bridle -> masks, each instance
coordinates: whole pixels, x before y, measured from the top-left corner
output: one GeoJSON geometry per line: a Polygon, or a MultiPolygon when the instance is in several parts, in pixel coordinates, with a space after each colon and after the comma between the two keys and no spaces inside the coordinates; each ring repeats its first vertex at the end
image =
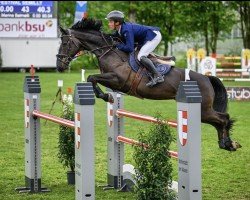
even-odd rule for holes
{"type": "MultiPolygon", "coordinates": [[[[106,44],[105,46],[99,47],[88,51],[91,53],[94,53],[99,59],[106,55],[108,53],[112,50],[113,51],[121,58],[124,63],[125,61],[117,52],[112,39],[112,44],[109,44],[104,35],[103,32],[100,32],[102,37],[104,40],[106,44]],[[101,54],[99,55],[96,53],[95,52],[97,51],[101,51],[101,54]],[[108,48],[105,52],[103,50],[107,48],[108,48]]],[[[69,34],[65,35],[62,35],[61,38],[66,37],[68,37],[67,43],[62,44],[68,46],[67,52],[70,52],[72,47],[71,47],[70,43],[73,42],[74,45],[79,49],[85,46],[83,43],[74,36],[71,34],[71,30],[69,29],[68,28],[69,34]]],[[[56,55],[58,59],[59,60],[63,63],[68,66],[71,61],[77,57],[78,57],[78,55],[74,56],[70,56],[66,54],[61,54],[61,53],[56,55]]]]}
{"type": "MultiPolygon", "coordinates": [[[[80,48],[79,44],[79,40],[70,34],[70,31],[68,35],[62,35],[61,38],[65,38],[64,37],[70,38],[67,41],[67,43],[64,43],[61,45],[67,45],[68,49],[67,48],[67,52],[70,52],[72,47],[71,47],[70,43],[73,42],[73,43],[78,49],[80,48]]],[[[61,54],[58,54],[56,55],[59,60],[63,63],[67,65],[75,58],[72,56],[68,56],[70,55],[59,53],[61,54]]],[[[61,41],[63,42],[63,40],[61,41]]]]}

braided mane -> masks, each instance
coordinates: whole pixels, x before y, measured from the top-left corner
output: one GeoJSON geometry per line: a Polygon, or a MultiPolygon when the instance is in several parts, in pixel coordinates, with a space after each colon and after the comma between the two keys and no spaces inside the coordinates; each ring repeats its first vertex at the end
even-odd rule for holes
{"type": "Polygon", "coordinates": [[[85,18],[80,21],[79,21],[72,26],[71,29],[76,30],[82,31],[87,29],[89,30],[93,30],[100,31],[100,30],[102,26],[102,22],[101,20],[97,20],[90,18],[85,18]]]}

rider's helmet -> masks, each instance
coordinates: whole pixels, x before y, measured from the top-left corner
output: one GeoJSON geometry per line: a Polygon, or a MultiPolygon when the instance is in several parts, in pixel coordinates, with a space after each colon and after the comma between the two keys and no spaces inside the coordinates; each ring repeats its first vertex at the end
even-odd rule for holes
{"type": "Polygon", "coordinates": [[[113,20],[114,22],[118,22],[123,23],[124,21],[124,13],[120,11],[116,10],[111,11],[108,15],[107,15],[105,19],[109,20],[113,20]]]}

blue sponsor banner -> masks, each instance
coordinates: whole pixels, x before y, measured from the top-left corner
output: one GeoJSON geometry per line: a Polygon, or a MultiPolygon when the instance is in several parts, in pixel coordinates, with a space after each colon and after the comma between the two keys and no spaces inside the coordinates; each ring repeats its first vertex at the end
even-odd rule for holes
{"type": "Polygon", "coordinates": [[[87,11],[87,1],[76,1],[75,17],[74,22],[75,24],[78,20],[79,21],[86,15],[87,11]]]}
{"type": "Polygon", "coordinates": [[[5,6],[0,7],[2,8],[1,13],[52,13],[53,11],[53,7],[51,6],[13,6],[11,7],[5,6]]]}
{"type": "Polygon", "coordinates": [[[53,1],[0,1],[0,5],[3,6],[50,6],[50,8],[53,4],[53,1]]]}

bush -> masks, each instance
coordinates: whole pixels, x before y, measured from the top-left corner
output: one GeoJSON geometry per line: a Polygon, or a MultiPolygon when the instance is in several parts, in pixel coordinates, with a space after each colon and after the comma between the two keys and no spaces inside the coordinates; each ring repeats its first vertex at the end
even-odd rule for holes
{"type": "MultiPolygon", "coordinates": [[[[58,156],[59,160],[63,165],[65,167],[69,169],[73,172],[75,168],[75,148],[74,144],[75,140],[75,134],[74,129],[64,126],[60,125],[59,130],[59,146],[58,144],[59,149],[58,156]]],[[[64,95],[63,100],[63,112],[61,116],[62,118],[74,121],[74,112],[72,100],[72,96],[70,95],[64,95]]]]}
{"type": "MultiPolygon", "coordinates": [[[[134,146],[134,150],[135,170],[136,174],[135,179],[136,179],[135,192],[138,200],[156,200],[169,199],[167,200],[175,199],[175,193],[168,188],[168,186],[171,186],[172,180],[172,164],[170,160],[171,159],[168,153],[170,144],[173,140],[172,134],[168,125],[160,123],[161,124],[153,124],[150,128],[149,132],[146,134],[142,131],[140,131],[139,136],[139,141],[148,145],[148,148],[144,148],[143,146],[134,146]]],[[[160,122],[160,114],[157,118],[160,122]]]]}

